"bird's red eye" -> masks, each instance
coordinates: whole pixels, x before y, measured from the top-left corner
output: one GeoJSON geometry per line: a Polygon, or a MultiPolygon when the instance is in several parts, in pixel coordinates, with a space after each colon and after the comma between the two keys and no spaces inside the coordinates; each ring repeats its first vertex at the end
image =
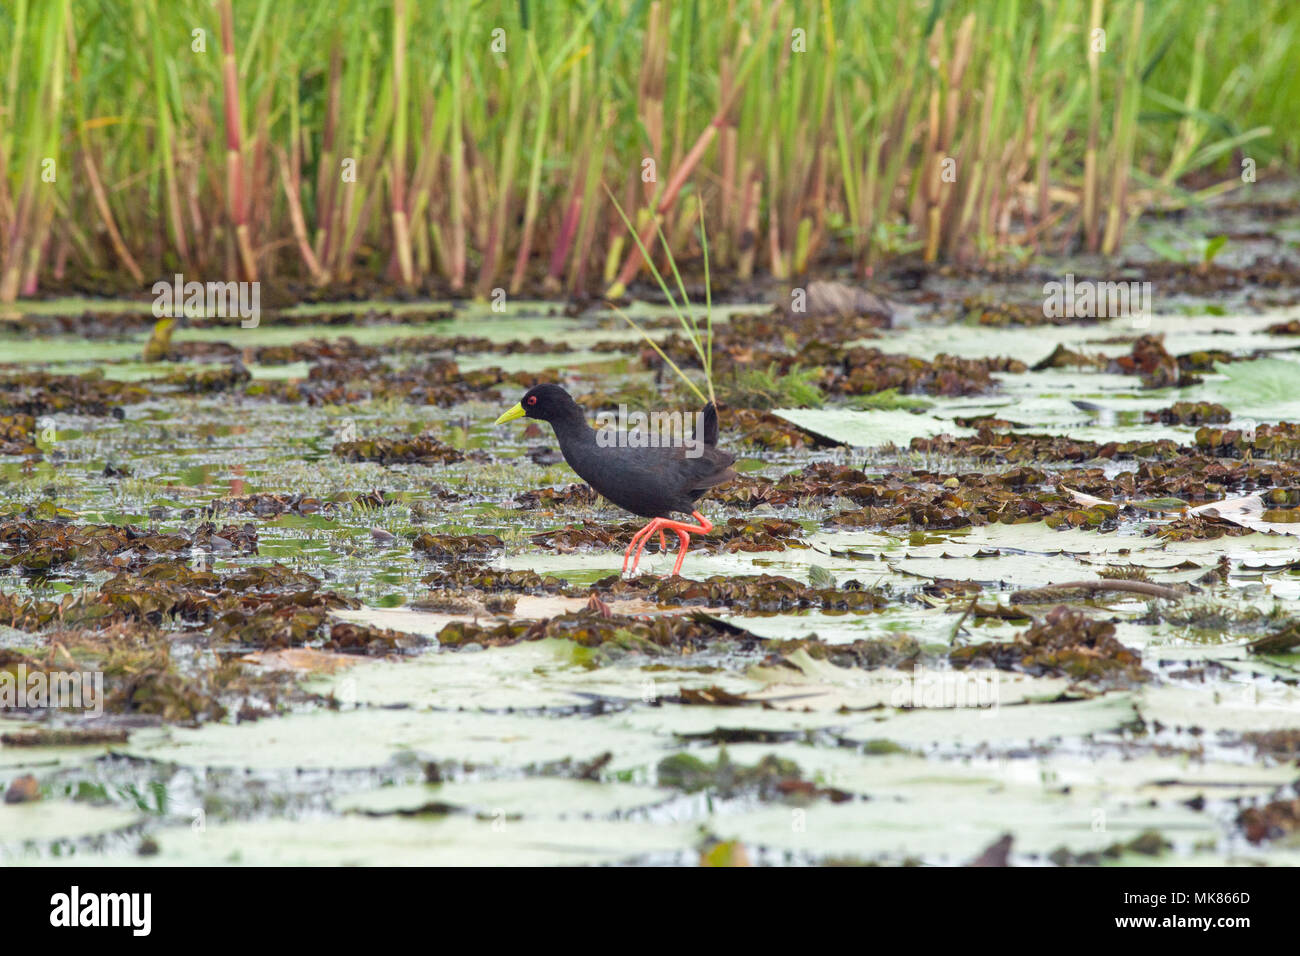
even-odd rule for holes
{"type": "Polygon", "coordinates": [[[537,396],[530,396],[527,400],[529,405],[535,405],[537,402],[537,396]]]}

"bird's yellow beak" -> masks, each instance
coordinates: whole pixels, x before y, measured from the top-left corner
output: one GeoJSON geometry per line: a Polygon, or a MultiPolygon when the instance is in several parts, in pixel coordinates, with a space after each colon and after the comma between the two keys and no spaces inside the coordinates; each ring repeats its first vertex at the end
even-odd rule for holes
{"type": "Polygon", "coordinates": [[[500,425],[524,417],[526,413],[521,403],[517,403],[504,413],[495,421],[494,425],[500,425]]]}

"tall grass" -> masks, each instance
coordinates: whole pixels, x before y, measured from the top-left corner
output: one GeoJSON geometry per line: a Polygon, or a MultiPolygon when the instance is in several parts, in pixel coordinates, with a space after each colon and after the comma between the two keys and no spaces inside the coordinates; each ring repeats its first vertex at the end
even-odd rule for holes
{"type": "Polygon", "coordinates": [[[392,285],[488,295],[496,288],[620,294],[643,271],[661,230],[683,262],[699,262],[698,201],[705,205],[715,275],[795,277],[823,262],[850,263],[863,275],[882,259],[915,248],[924,260],[978,263],[1076,245],[1114,254],[1134,218],[1155,205],[1192,203],[1241,186],[1240,160],[1253,158],[1262,178],[1299,162],[1300,8],[1289,0],[1182,4],[1151,0],[905,0],[896,4],[826,0],[379,0],[146,0],[10,0],[0,16],[0,301],[65,281],[136,289],[176,270],[212,278],[302,278],[323,286],[376,277],[392,285]],[[633,242],[604,193],[607,187],[627,209],[639,242],[633,242]],[[55,159],[56,181],[41,179],[47,159],[55,159]],[[1093,51],[1094,30],[1105,30],[1105,49],[1093,51]]]}
{"type": "Polygon", "coordinates": [[[60,171],[65,183],[72,173],[65,164],[61,171],[60,125],[48,121],[62,114],[65,80],[65,39],[70,0],[53,0],[30,7],[25,0],[15,0],[12,32],[16,43],[23,42],[32,59],[27,73],[15,58],[5,57],[10,63],[4,120],[0,125],[0,142],[4,146],[0,166],[4,188],[0,195],[0,235],[4,236],[0,254],[0,302],[12,302],[20,292],[35,293],[41,263],[49,244],[60,171]]]}

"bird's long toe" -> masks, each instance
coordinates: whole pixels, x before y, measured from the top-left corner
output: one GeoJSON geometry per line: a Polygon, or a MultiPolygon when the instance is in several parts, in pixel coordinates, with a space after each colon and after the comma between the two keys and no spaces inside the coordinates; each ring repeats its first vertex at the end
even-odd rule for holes
{"type": "Polygon", "coordinates": [[[642,552],[651,535],[664,524],[664,519],[656,518],[634,534],[625,554],[623,569],[623,575],[634,575],[638,566],[642,552]],[[629,557],[631,561],[631,567],[628,566],[629,557]]]}

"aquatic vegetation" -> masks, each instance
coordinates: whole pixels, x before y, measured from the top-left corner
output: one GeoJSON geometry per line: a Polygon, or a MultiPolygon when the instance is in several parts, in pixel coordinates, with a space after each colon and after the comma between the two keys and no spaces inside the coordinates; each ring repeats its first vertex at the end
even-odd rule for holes
{"type": "MultiPolygon", "coordinates": [[[[825,440],[792,426],[783,419],[764,411],[747,408],[729,408],[725,417],[724,432],[729,438],[766,450],[792,450],[828,444],[825,440]]],[[[710,490],[709,496],[728,493],[720,490],[710,490]]]]}
{"type": "Polygon", "coordinates": [[[976,661],[986,661],[1001,669],[1015,669],[1036,675],[1066,676],[1074,680],[1101,682],[1129,682],[1149,680],[1152,675],[1142,667],[1142,655],[1116,639],[1114,624],[1093,619],[1084,613],[1059,605],[1009,642],[988,642],[968,645],[953,649],[949,656],[955,666],[968,667],[976,661]]]}
{"type": "MultiPolygon", "coordinates": [[[[779,519],[754,519],[732,518],[716,527],[710,535],[700,537],[695,543],[696,548],[710,551],[737,552],[777,551],[805,546],[799,539],[802,529],[796,522],[779,519]]],[[[531,536],[531,541],[535,544],[559,550],[569,550],[584,547],[610,548],[641,527],[632,521],[616,526],[602,526],[586,521],[582,527],[568,527],[556,531],[544,532],[531,536]]]]}
{"type": "Polygon", "coordinates": [[[443,565],[436,571],[422,578],[422,583],[434,589],[451,589],[472,588],[483,592],[556,593],[563,591],[566,585],[562,577],[544,576],[528,570],[503,570],[452,560],[443,565]]]}
{"type": "Polygon", "coordinates": [[[1300,799],[1284,799],[1273,801],[1263,805],[1243,809],[1237,817],[1237,824],[1242,830],[1247,840],[1256,844],[1269,840],[1289,838],[1300,826],[1300,799]]]}
{"type": "Polygon", "coordinates": [[[428,557],[465,559],[486,557],[492,552],[505,546],[498,536],[490,534],[481,534],[459,535],[423,532],[412,541],[412,548],[428,557]]]}
{"type": "Polygon", "coordinates": [[[334,454],[348,461],[371,461],[387,464],[400,462],[433,465],[454,463],[465,459],[463,452],[442,442],[429,434],[401,439],[375,438],[336,443],[331,450],[334,454]]]}
{"type": "MultiPolygon", "coordinates": [[[[21,568],[27,571],[45,571],[72,563],[81,563],[91,567],[125,567],[136,566],[189,551],[202,532],[197,532],[192,536],[177,534],[154,534],[132,526],[96,525],[75,525],[39,519],[19,519],[0,521],[0,565],[21,568]]],[[[223,529],[230,536],[222,540],[233,541],[239,533],[223,529]]],[[[208,523],[207,534],[211,536],[214,528],[208,523]]]]}
{"type": "Polygon", "coordinates": [[[1125,374],[1136,375],[1141,377],[1143,388],[1154,389],[1172,386],[1181,387],[1196,383],[1200,380],[1184,374],[1178,360],[1167,351],[1160,336],[1144,335],[1135,342],[1130,355],[1117,357],[1110,364],[1110,370],[1125,374]]]}
{"type": "Polygon", "coordinates": [[[198,394],[236,390],[251,380],[251,375],[243,365],[237,363],[223,368],[194,371],[180,370],[158,380],[160,384],[167,386],[177,386],[181,391],[192,394],[198,394]]]}
{"type": "Polygon", "coordinates": [[[468,621],[457,621],[449,624],[436,634],[440,645],[461,649],[470,643],[484,647],[501,647],[523,641],[563,638],[583,647],[600,648],[611,647],[655,655],[661,653],[691,654],[717,647],[721,641],[729,645],[754,645],[759,639],[744,630],[701,614],[636,618],[585,609],[538,621],[513,621],[492,625],[481,625],[468,621]]]}
{"type": "Polygon", "coordinates": [[[874,590],[863,588],[860,582],[846,582],[842,588],[809,586],[782,575],[753,575],[712,576],[703,580],[692,580],[678,577],[646,581],[642,578],[629,581],[616,578],[601,579],[592,586],[599,592],[613,597],[642,596],[666,606],[698,605],[767,613],[812,608],[861,611],[884,606],[886,597],[874,590]]]}
{"type": "Polygon", "coordinates": [[[1168,408],[1143,414],[1148,421],[1185,425],[1220,424],[1230,422],[1232,415],[1228,409],[1216,403],[1177,402],[1168,408]]]}
{"type": "Polygon", "coordinates": [[[778,374],[774,363],[766,369],[737,370],[732,377],[724,379],[719,383],[722,402],[749,410],[765,410],[778,407],[820,407],[823,401],[822,393],[815,381],[821,377],[818,369],[801,369],[796,366],[782,374],[778,374]]]}
{"type": "MultiPolygon", "coordinates": [[[[679,753],[665,758],[655,767],[659,783],[691,793],[707,790],[720,796],[733,797],[748,791],[756,791],[759,796],[780,797],[795,795],[810,797],[818,795],[817,787],[810,782],[801,780],[801,771],[796,763],[773,755],[764,758],[751,767],[734,764],[723,747],[715,763],[710,764],[689,753],[679,753]]],[[[841,799],[849,799],[846,793],[841,799]]]]}
{"type": "Polygon", "coordinates": [[[1282,422],[1275,424],[1263,424],[1251,432],[1234,429],[1198,428],[1195,437],[1196,447],[1218,457],[1256,457],[1286,461],[1300,457],[1300,424],[1282,422]]]}
{"type": "MultiPolygon", "coordinates": [[[[348,752],[349,784],[273,769],[258,797],[237,770],[192,785],[211,800],[215,846],[245,825],[295,828],[292,806],[314,806],[323,818],[418,826],[431,819],[476,827],[485,807],[508,806],[512,826],[533,826],[547,786],[578,783],[653,816],[665,802],[688,819],[681,832],[645,825],[692,859],[732,842],[760,860],[784,845],[762,815],[802,808],[895,820],[907,801],[936,802],[967,825],[959,778],[978,771],[1004,788],[1020,822],[960,840],[940,824],[933,847],[907,839],[905,853],[855,835],[847,847],[791,842],[798,860],[977,860],[1013,831],[1003,857],[1082,865],[1202,852],[1158,836],[1177,818],[1210,846],[1244,831],[1215,788],[1206,791],[1218,817],[1167,799],[1144,807],[1139,839],[1069,838],[1031,824],[1043,794],[1016,791],[1025,760],[1045,761],[1074,782],[1080,767],[1124,798],[1168,774],[1171,753],[1267,773],[1290,762],[1290,726],[1251,723],[1275,708],[1211,709],[1195,695],[1241,693],[1235,674],[1251,672],[1259,695],[1284,694],[1292,647],[1294,545],[1197,508],[1252,495],[1278,524],[1300,508],[1300,465],[1285,453],[1291,425],[1259,419],[1257,399],[1236,397],[1221,356],[1195,394],[1139,393],[1138,374],[1115,386],[1100,362],[1131,357],[1139,335],[1061,336],[1062,346],[1101,350],[1098,362],[1030,367],[1059,343],[1011,360],[1002,343],[846,346],[832,322],[771,309],[715,324],[720,379],[761,360],[763,369],[817,368],[827,413],[846,416],[832,439],[761,408],[724,406],[722,435],[746,456],[739,478],[710,492],[716,533],[692,542],[699,573],[669,579],[657,538],[646,549],[651,573],[623,580],[609,551],[632,528],[560,464],[545,433],[496,435],[484,424],[523,381],[565,381],[591,410],[690,406],[680,387],[643,364],[644,343],[611,339],[603,311],[573,319],[562,350],[537,336],[394,335],[377,355],[368,339],[297,327],[281,341],[239,349],[178,322],[164,371],[131,368],[140,401],[83,405],[8,416],[13,455],[0,468],[0,671],[51,674],[75,664],[104,673],[106,711],[98,728],[64,710],[52,721],[6,711],[5,746],[64,759],[33,775],[39,802],[60,807],[90,779],[148,776],[192,760],[215,767],[292,766],[348,752]],[[897,443],[853,443],[857,420],[897,416],[897,443]],[[443,789],[514,786],[518,801],[442,793],[443,789]],[[1118,409],[1122,439],[1073,399],[1118,409]],[[737,809],[725,818],[681,802],[698,794],[737,809]],[[859,396],[841,392],[854,368],[862,388],[897,382],[859,396]],[[238,365],[252,378],[205,390],[238,365]],[[938,424],[925,438],[903,429],[921,418],[938,424]],[[1089,419],[1086,440],[1058,424],[1089,419]],[[1249,407],[1253,430],[1224,414],[1249,407]],[[301,719],[337,721],[297,733],[301,719]],[[1120,394],[1091,392],[1092,375],[1120,394]],[[906,409],[924,393],[925,415],[906,409]]],[[[113,361],[102,378],[69,374],[75,362],[42,368],[52,401],[114,380],[113,361]]],[[[168,831],[189,821],[158,814],[143,829],[163,861],[178,850],[168,831]]],[[[844,320],[854,336],[910,334],[872,316],[844,320]]],[[[1179,367],[1199,350],[1167,330],[1163,348],[1179,367]]],[[[122,360],[134,362],[151,326],[139,322],[122,360]]],[[[626,841],[627,817],[588,820],[626,841]]],[[[114,811],[124,799],[100,787],[95,798],[114,811]]]]}
{"type": "Polygon", "coordinates": [[[123,406],[139,403],[150,397],[148,391],[142,386],[106,379],[102,369],[79,375],[65,375],[36,371],[24,372],[0,377],[0,410],[6,414],[19,413],[30,416],[38,416],[59,412],[75,412],[92,415],[121,417],[123,406]]]}
{"type": "Polygon", "coordinates": [[[1156,857],[1173,848],[1173,844],[1157,830],[1146,830],[1127,843],[1116,842],[1100,850],[1074,854],[1064,847],[1054,850],[1049,856],[1049,861],[1058,866],[1097,866],[1109,861],[1118,861],[1128,853],[1146,857],[1156,857]]]}
{"type": "Polygon", "coordinates": [[[1097,459],[1174,458],[1181,452],[1180,445],[1168,439],[1142,440],[1104,443],[1076,440],[1059,436],[1010,432],[996,433],[987,423],[981,426],[977,436],[956,438],[944,435],[933,438],[913,438],[910,443],[911,450],[952,457],[994,461],[1002,463],[1084,461],[1097,459]]]}
{"type": "Polygon", "coordinates": [[[0,416],[0,454],[7,455],[36,456],[41,453],[35,442],[36,420],[32,415],[17,414],[0,416]]]}

